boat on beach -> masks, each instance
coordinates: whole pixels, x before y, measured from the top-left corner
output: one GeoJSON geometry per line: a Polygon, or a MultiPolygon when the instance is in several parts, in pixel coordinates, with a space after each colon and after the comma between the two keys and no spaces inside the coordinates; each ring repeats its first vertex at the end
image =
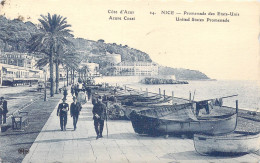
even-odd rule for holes
{"type": "Polygon", "coordinates": [[[189,103],[189,100],[181,98],[175,97],[166,96],[165,98],[163,97],[157,100],[153,100],[148,102],[132,102],[134,103],[130,106],[128,106],[124,105],[125,114],[128,119],[130,119],[130,115],[133,110],[137,111],[146,110],[152,107],[154,108],[155,107],[166,106],[171,106],[172,104],[177,105],[182,104],[189,103]]]}
{"type": "Polygon", "coordinates": [[[232,113],[228,113],[223,115],[219,115],[200,117],[195,116],[194,111],[195,103],[184,103],[186,104],[172,105],[150,106],[146,109],[138,111],[136,110],[132,111],[130,115],[130,119],[135,132],[139,134],[157,135],[164,134],[191,134],[198,133],[212,135],[216,135],[220,134],[233,132],[235,130],[237,123],[237,113],[238,109],[237,107],[236,112],[232,113]]]}
{"type": "Polygon", "coordinates": [[[195,150],[200,154],[203,155],[222,155],[220,156],[227,155],[240,155],[255,152],[259,150],[260,148],[260,132],[250,132],[234,131],[233,133],[229,134],[222,135],[216,136],[205,135],[199,134],[195,134],[193,139],[194,143],[195,150]]]}

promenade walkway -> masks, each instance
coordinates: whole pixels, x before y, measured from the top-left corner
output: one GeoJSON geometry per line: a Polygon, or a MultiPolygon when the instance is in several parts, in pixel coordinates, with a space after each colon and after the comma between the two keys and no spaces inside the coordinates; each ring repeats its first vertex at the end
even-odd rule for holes
{"type": "MultiPolygon", "coordinates": [[[[77,163],[90,162],[165,162],[244,162],[257,162],[260,160],[260,156],[254,154],[250,154],[238,157],[218,157],[202,156],[196,153],[193,144],[193,140],[170,137],[166,139],[162,137],[155,137],[141,136],[135,133],[133,129],[130,121],[108,121],[109,137],[106,136],[106,127],[103,132],[104,138],[96,140],[96,136],[93,125],[92,114],[92,104],[89,102],[83,106],[79,120],[77,130],[73,132],[72,117],[68,117],[67,131],[60,131],[59,122],[59,118],[56,114],[57,110],[57,105],[39,135],[31,147],[29,152],[24,159],[22,163],[27,163],[31,162],[36,163],[45,162],[49,163],[54,162],[73,162],[77,163]]],[[[72,97],[70,95],[67,102],[72,103],[72,97]]]]}

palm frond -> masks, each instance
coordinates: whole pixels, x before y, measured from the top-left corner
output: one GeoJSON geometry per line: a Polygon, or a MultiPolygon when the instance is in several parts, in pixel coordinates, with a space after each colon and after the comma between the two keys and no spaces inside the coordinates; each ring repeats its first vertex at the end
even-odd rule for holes
{"type": "Polygon", "coordinates": [[[47,57],[45,57],[37,61],[36,66],[40,68],[45,66],[49,64],[49,58],[47,57]]]}

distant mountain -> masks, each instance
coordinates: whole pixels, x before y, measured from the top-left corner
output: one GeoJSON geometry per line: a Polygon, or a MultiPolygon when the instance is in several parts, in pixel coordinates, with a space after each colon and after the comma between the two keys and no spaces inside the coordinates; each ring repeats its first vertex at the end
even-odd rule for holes
{"type": "MultiPolygon", "coordinates": [[[[81,38],[69,38],[74,43],[76,51],[80,54],[83,60],[90,59],[94,55],[96,59],[95,62],[99,63],[101,68],[106,71],[106,68],[109,64],[104,58],[103,56],[109,53],[111,54],[115,53],[116,54],[120,54],[122,61],[130,61],[128,62],[136,61],[140,61],[153,62],[148,54],[137,49],[132,48],[127,45],[123,45],[114,43],[105,43],[105,40],[99,39],[101,40],[95,41],[89,40],[81,38]]],[[[0,16],[0,50],[6,52],[14,51],[23,52],[28,52],[28,42],[33,35],[38,33],[39,31],[36,25],[30,22],[23,22],[22,19],[16,18],[18,19],[10,20],[2,16],[0,16]]],[[[201,72],[193,70],[172,68],[160,66],[159,71],[159,75],[175,75],[177,79],[195,79],[193,80],[202,79],[210,79],[206,75],[201,72]]]]}
{"type": "Polygon", "coordinates": [[[192,70],[180,68],[173,68],[169,67],[159,66],[159,75],[175,75],[177,81],[178,80],[204,80],[211,79],[208,76],[201,72],[196,70],[192,70]]]}

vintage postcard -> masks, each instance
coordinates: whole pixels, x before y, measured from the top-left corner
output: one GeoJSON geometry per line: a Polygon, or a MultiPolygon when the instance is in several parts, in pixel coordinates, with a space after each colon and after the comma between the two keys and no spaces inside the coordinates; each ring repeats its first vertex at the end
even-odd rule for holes
{"type": "Polygon", "coordinates": [[[75,1],[61,0],[0,0],[0,146],[0,163],[37,163],[42,162],[47,163],[60,162],[64,163],[95,162],[233,162],[260,162],[260,102],[259,25],[260,11],[259,1],[253,0],[109,0],[79,0],[75,1]]]}

